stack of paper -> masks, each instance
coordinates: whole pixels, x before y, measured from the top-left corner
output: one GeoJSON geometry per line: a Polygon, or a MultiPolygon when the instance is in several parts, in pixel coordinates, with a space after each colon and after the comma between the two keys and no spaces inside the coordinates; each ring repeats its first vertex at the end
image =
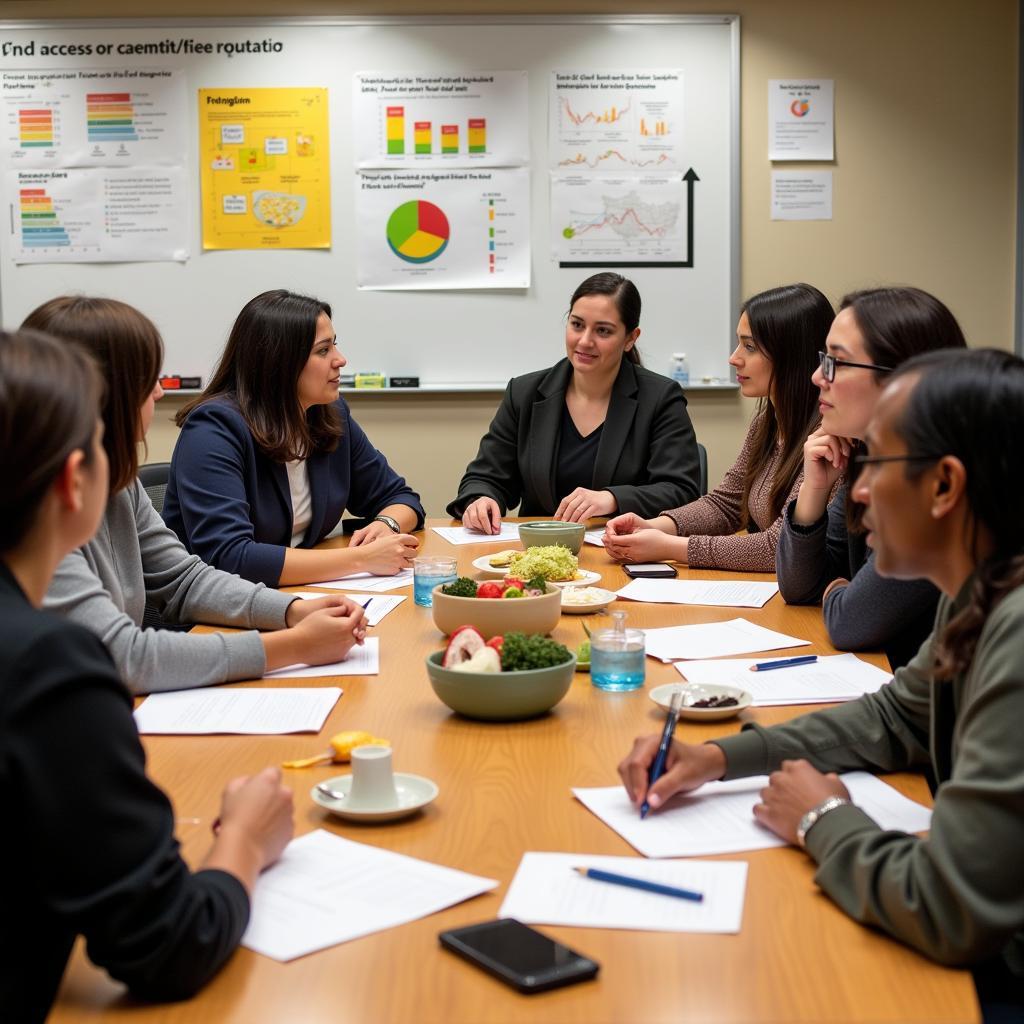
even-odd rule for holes
{"type": "Polygon", "coordinates": [[[291,841],[279,861],[260,876],[253,892],[251,918],[241,944],[278,961],[288,961],[309,953],[423,917],[495,888],[497,882],[342,838],[319,829],[291,841]]]}
{"type": "Polygon", "coordinates": [[[702,659],[810,645],[810,641],[799,639],[758,626],[742,618],[721,622],[657,628],[644,630],[647,654],[665,662],[681,659],[702,659]]]}
{"type": "Polygon", "coordinates": [[[732,686],[751,692],[754,706],[841,702],[854,699],[877,690],[892,678],[891,674],[860,660],[853,653],[819,658],[814,663],[760,672],[751,672],[751,666],[767,659],[730,659],[676,663],[676,670],[690,683],[732,686]]]}
{"type": "MultiPolygon", "coordinates": [[[[407,599],[404,595],[375,595],[355,593],[351,593],[344,596],[364,607],[366,625],[375,626],[391,611],[407,599]]],[[[295,592],[291,595],[304,599],[313,599],[322,598],[328,595],[311,591],[295,592]]]]}
{"type": "Polygon", "coordinates": [[[685,605],[696,605],[761,608],[778,592],[778,583],[771,582],[729,581],[635,579],[618,591],[618,596],[648,603],[671,603],[685,605]]]}
{"type": "Polygon", "coordinates": [[[526,923],[679,932],[738,933],[741,925],[747,872],[746,862],[670,861],[650,861],[629,857],[525,852],[498,916],[514,917],[526,923]],[[642,880],[665,884],[701,893],[704,898],[700,903],[586,878],[574,871],[576,867],[595,868],[642,880]]]}
{"type": "Polygon", "coordinates": [[[432,527],[432,529],[451,544],[457,545],[482,544],[500,542],[507,546],[509,542],[515,543],[520,540],[517,524],[502,522],[498,533],[489,535],[463,527],[432,527]]]}
{"type": "Polygon", "coordinates": [[[317,582],[316,586],[330,589],[383,592],[413,585],[413,570],[409,568],[391,576],[375,576],[366,572],[353,574],[337,580],[317,582]]]}
{"type": "MultiPolygon", "coordinates": [[[[650,813],[643,821],[622,786],[574,789],[573,793],[584,805],[642,854],[651,857],[701,856],[787,845],[753,818],[753,806],[760,801],[760,791],[768,785],[767,775],[725,782],[710,782],[689,794],[673,798],[662,810],[650,813]]],[[[917,833],[930,827],[931,811],[905,797],[873,775],[865,772],[851,772],[840,776],[855,802],[883,829],[917,833]]]]}
{"type": "Polygon", "coordinates": [[[266,673],[262,678],[266,679],[287,678],[315,678],[332,676],[375,675],[379,673],[379,650],[380,640],[376,637],[367,637],[362,645],[357,645],[352,648],[343,660],[334,663],[312,666],[305,664],[297,664],[284,667],[266,673]]]}

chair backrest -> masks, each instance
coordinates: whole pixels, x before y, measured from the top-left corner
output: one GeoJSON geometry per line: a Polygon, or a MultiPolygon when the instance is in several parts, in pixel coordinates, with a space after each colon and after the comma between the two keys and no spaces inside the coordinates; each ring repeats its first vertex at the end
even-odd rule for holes
{"type": "Polygon", "coordinates": [[[699,460],[699,478],[700,496],[708,494],[708,462],[707,451],[704,445],[698,442],[697,444],[699,460]]]}
{"type": "Polygon", "coordinates": [[[162,512],[169,475],[170,462],[144,464],[139,467],[139,479],[150,498],[157,512],[162,516],[162,512]]]}

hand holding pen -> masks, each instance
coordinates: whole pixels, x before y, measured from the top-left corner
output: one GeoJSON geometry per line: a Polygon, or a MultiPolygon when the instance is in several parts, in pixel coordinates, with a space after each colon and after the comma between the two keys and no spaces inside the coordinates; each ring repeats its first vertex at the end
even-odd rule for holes
{"type": "MultiPolygon", "coordinates": [[[[682,702],[682,689],[678,688],[673,691],[663,731],[656,756],[650,770],[649,779],[649,787],[657,782],[664,773],[669,750],[674,734],[682,702]]],[[[640,806],[640,815],[642,821],[650,810],[649,799],[645,798],[640,806]]]]}

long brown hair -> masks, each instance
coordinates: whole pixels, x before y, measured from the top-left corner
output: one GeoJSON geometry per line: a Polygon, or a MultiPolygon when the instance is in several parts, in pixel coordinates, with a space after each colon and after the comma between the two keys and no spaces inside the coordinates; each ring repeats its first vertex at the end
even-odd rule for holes
{"type": "Polygon", "coordinates": [[[73,450],[83,450],[87,464],[93,457],[93,440],[104,386],[92,357],[77,346],[69,346],[45,334],[24,329],[14,333],[0,332],[0,477],[5,482],[0,490],[0,553],[15,549],[30,531],[41,503],[73,450]]]}
{"type": "Polygon", "coordinates": [[[740,310],[747,315],[754,343],[771,363],[770,394],[759,401],[742,497],[743,526],[749,523],[749,497],[754,481],[773,456],[777,442],[782,439],[784,450],[773,478],[769,497],[770,519],[774,520],[781,514],[784,503],[802,467],[804,442],[819,420],[818,391],[810,381],[834,315],[833,308],[823,293],[809,284],[797,283],[766,290],[747,299],[740,310]]]}
{"type": "Polygon", "coordinates": [[[330,452],[336,448],[342,432],[341,418],[334,404],[314,405],[304,412],[298,397],[298,380],[310,356],[320,315],[333,316],[327,302],[281,289],[261,293],[248,302],[237,317],[216,370],[203,393],[180,410],[174,419],[180,428],[194,408],[219,396],[234,398],[258,447],[271,459],[282,462],[306,458],[315,451],[330,452]]]}
{"type": "Polygon", "coordinates": [[[155,386],[163,360],[163,342],[155,325],[137,309],[118,300],[80,296],[62,296],[45,303],[29,314],[22,326],[82,344],[95,359],[107,383],[102,412],[104,424],[104,444],[110,464],[110,494],[114,495],[129,486],[138,474],[140,415],[143,402],[155,386]]]}

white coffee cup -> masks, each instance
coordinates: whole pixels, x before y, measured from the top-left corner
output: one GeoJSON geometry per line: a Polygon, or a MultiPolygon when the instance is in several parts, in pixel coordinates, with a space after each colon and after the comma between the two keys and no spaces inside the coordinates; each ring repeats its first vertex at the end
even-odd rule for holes
{"type": "Polygon", "coordinates": [[[365,745],[354,748],[351,753],[352,781],[347,803],[354,808],[371,809],[381,809],[398,805],[398,795],[394,781],[392,763],[392,751],[390,747],[381,745],[365,745]]]}

